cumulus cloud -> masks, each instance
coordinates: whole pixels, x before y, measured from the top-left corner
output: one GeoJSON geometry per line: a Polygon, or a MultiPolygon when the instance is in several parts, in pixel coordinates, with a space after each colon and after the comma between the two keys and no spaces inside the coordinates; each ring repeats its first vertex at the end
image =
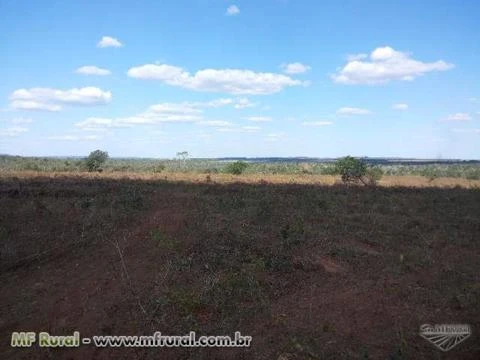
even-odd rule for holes
{"type": "Polygon", "coordinates": [[[363,53],[361,57],[349,57],[347,64],[337,71],[332,77],[333,81],[337,83],[348,84],[378,84],[385,83],[396,80],[403,81],[410,81],[429,72],[438,71],[445,71],[453,68],[455,66],[442,60],[431,62],[423,62],[412,58],[411,54],[398,51],[388,46],[377,48],[371,52],[369,60],[364,60],[363,53]]]}
{"type": "Polygon", "coordinates": [[[100,68],[95,66],[83,66],[79,68],[74,71],[79,74],[86,75],[106,76],[111,74],[111,71],[107,69],[100,68]]]}
{"type": "Polygon", "coordinates": [[[287,64],[282,64],[281,68],[282,68],[285,73],[290,74],[299,74],[304,73],[310,70],[311,68],[310,66],[297,62],[293,63],[287,64]]]}
{"type": "Polygon", "coordinates": [[[100,48],[114,47],[116,48],[123,47],[123,44],[117,39],[113,37],[107,36],[103,36],[101,40],[97,43],[97,47],[100,48]]]}
{"type": "Polygon", "coordinates": [[[251,70],[231,69],[204,69],[192,74],[180,67],[164,64],[148,64],[130,68],[127,73],[132,78],[152,80],[158,80],[169,85],[181,87],[197,91],[222,92],[237,95],[262,95],[275,93],[281,91],[287,87],[293,86],[306,85],[306,83],[282,74],[255,72],[251,70]]]}
{"type": "Polygon", "coordinates": [[[268,122],[272,121],[272,118],[267,116],[251,116],[246,118],[247,120],[255,122],[268,122]]]}
{"type": "Polygon", "coordinates": [[[339,115],[366,115],[371,114],[371,111],[366,109],[351,107],[343,107],[339,109],[338,109],[336,113],[339,115]]]}
{"type": "Polygon", "coordinates": [[[236,5],[232,5],[228,7],[226,11],[226,15],[230,16],[234,16],[239,14],[240,13],[240,9],[236,5]]]}
{"type": "Polygon", "coordinates": [[[0,129],[0,136],[10,137],[14,137],[19,136],[19,135],[28,131],[28,128],[22,127],[18,127],[14,126],[16,127],[11,127],[0,129]]]}
{"type": "Polygon", "coordinates": [[[408,104],[402,103],[399,103],[395,104],[391,107],[395,110],[407,110],[408,108],[408,104]]]}
{"type": "Polygon", "coordinates": [[[314,121],[310,122],[303,122],[302,125],[305,126],[325,126],[333,124],[333,122],[329,121],[314,121]]]}
{"type": "Polygon", "coordinates": [[[20,89],[14,91],[10,96],[11,106],[16,109],[29,110],[60,111],[64,105],[82,105],[87,106],[105,104],[111,101],[112,97],[111,92],[102,90],[95,87],[86,87],[82,88],[75,88],[67,90],[62,90],[47,88],[42,88],[20,89]]]}
{"type": "Polygon", "coordinates": [[[456,113],[448,116],[447,119],[449,121],[468,121],[472,119],[472,117],[467,113],[456,113]]]}

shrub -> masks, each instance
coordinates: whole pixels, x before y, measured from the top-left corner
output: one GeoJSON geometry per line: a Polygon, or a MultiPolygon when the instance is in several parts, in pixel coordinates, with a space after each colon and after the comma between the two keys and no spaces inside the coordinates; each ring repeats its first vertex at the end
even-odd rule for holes
{"type": "Polygon", "coordinates": [[[427,166],[429,167],[425,167],[422,171],[422,175],[426,177],[427,178],[429,182],[431,182],[437,178],[439,177],[439,175],[437,169],[434,167],[433,167],[427,166]]]}
{"type": "Polygon", "coordinates": [[[341,175],[341,178],[344,183],[353,182],[357,182],[361,181],[363,177],[367,174],[367,166],[362,160],[349,156],[347,156],[336,161],[335,165],[337,174],[341,175]]]}
{"type": "Polygon", "coordinates": [[[347,156],[336,161],[335,166],[335,173],[341,175],[342,183],[348,183],[350,182],[357,183],[361,182],[365,185],[375,185],[380,180],[384,173],[380,167],[376,166],[368,166],[363,160],[354,158],[350,156],[347,156]]]}
{"type": "Polygon", "coordinates": [[[376,166],[367,167],[366,180],[369,185],[376,185],[378,181],[383,177],[384,172],[380,167],[376,166]]]}
{"type": "Polygon", "coordinates": [[[102,165],[105,163],[109,156],[107,152],[99,150],[94,150],[96,151],[91,152],[87,158],[86,161],[86,166],[89,172],[98,171],[102,171],[102,165]]]}
{"type": "Polygon", "coordinates": [[[159,164],[155,166],[154,165],[153,172],[154,173],[160,173],[165,170],[166,166],[163,164],[159,164]]]}
{"type": "Polygon", "coordinates": [[[226,170],[227,172],[235,175],[239,175],[243,173],[246,169],[248,166],[248,164],[242,161],[236,161],[227,165],[226,170]]]}

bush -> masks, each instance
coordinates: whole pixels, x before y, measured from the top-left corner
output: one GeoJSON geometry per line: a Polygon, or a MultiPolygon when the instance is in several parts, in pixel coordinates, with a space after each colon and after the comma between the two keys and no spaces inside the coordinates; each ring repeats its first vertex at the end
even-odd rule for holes
{"type": "Polygon", "coordinates": [[[438,172],[436,168],[431,166],[427,166],[429,167],[425,167],[422,171],[422,175],[426,177],[430,183],[431,182],[435,180],[435,179],[439,177],[439,176],[438,172]]]}
{"type": "Polygon", "coordinates": [[[235,175],[239,175],[243,173],[246,169],[248,166],[248,164],[242,161],[236,161],[227,165],[226,170],[227,172],[235,175]]]}
{"type": "Polygon", "coordinates": [[[363,160],[354,158],[350,156],[347,156],[336,161],[335,166],[335,173],[341,175],[343,183],[357,183],[361,182],[365,185],[376,185],[377,181],[379,181],[383,175],[383,171],[380,167],[376,166],[368,166],[363,160]]]}
{"type": "Polygon", "coordinates": [[[89,172],[97,171],[101,172],[103,170],[101,166],[105,163],[109,156],[108,153],[100,150],[96,150],[92,152],[91,152],[87,158],[86,161],[86,166],[89,172]]]}
{"type": "Polygon", "coordinates": [[[377,166],[367,167],[366,180],[369,185],[376,185],[378,181],[383,177],[384,171],[379,167],[377,166]]]}
{"type": "Polygon", "coordinates": [[[336,161],[335,165],[337,174],[341,175],[341,178],[344,183],[353,182],[357,182],[361,181],[363,177],[367,174],[367,165],[363,161],[350,156],[347,156],[336,161]]]}
{"type": "Polygon", "coordinates": [[[153,173],[160,173],[164,171],[166,167],[164,164],[161,164],[154,166],[153,171],[153,173]]]}

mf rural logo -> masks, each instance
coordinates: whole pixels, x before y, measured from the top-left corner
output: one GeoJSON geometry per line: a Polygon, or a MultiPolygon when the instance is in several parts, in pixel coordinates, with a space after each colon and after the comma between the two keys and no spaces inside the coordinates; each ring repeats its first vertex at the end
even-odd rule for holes
{"type": "Polygon", "coordinates": [[[449,324],[433,325],[425,324],[420,327],[420,336],[421,336],[429,341],[442,351],[448,351],[468,338],[471,334],[471,329],[469,325],[463,324],[449,324]]]}

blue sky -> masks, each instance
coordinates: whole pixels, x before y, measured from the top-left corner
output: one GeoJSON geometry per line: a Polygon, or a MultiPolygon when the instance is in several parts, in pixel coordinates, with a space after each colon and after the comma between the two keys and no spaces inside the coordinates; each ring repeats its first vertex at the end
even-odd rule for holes
{"type": "Polygon", "coordinates": [[[194,157],[251,156],[298,156],[331,157],[349,155],[480,159],[480,29],[478,25],[479,1],[312,1],[274,0],[76,1],[44,1],[0,0],[0,153],[23,155],[85,155],[98,147],[115,156],[174,157],[176,152],[186,150],[194,157]]]}

